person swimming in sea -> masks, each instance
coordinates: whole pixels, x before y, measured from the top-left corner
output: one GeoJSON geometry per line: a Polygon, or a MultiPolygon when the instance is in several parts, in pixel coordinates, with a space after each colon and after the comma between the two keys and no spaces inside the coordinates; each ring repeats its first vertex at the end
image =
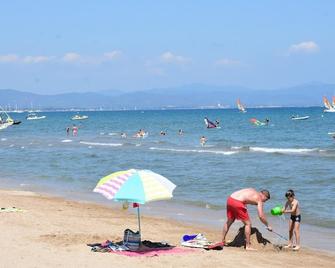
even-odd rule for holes
{"type": "Polygon", "coordinates": [[[200,139],[200,142],[201,146],[204,146],[207,141],[206,137],[204,136],[203,135],[200,139]]]}

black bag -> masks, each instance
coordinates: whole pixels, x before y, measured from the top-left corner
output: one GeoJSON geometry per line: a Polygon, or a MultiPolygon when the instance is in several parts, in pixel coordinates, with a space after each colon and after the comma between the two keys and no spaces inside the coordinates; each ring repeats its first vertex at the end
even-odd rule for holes
{"type": "Polygon", "coordinates": [[[130,251],[135,251],[139,250],[141,242],[141,237],[139,231],[135,232],[129,229],[126,229],[124,232],[123,244],[127,247],[128,247],[130,251]]]}

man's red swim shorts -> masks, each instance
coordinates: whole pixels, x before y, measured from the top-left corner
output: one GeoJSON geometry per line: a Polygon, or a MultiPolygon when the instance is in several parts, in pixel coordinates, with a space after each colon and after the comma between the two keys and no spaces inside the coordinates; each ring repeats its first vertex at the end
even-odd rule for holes
{"type": "Polygon", "coordinates": [[[238,220],[246,221],[249,220],[249,217],[246,205],[241,201],[235,199],[231,197],[230,196],[227,200],[227,218],[233,220],[237,219],[238,220]]]}

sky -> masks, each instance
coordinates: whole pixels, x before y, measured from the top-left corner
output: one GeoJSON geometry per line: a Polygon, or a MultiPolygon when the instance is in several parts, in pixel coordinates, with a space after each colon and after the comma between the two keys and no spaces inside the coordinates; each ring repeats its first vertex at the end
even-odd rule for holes
{"type": "Polygon", "coordinates": [[[132,91],[159,88],[177,87],[190,84],[221,85],[235,85],[258,89],[272,89],[313,82],[335,83],[335,17],[333,13],[335,9],[335,1],[284,0],[278,1],[257,0],[249,1],[185,1],[176,0],[162,1],[127,1],[98,0],[94,1],[68,1],[13,0],[0,2],[0,89],[13,89],[46,94],[110,90],[132,91]]]}

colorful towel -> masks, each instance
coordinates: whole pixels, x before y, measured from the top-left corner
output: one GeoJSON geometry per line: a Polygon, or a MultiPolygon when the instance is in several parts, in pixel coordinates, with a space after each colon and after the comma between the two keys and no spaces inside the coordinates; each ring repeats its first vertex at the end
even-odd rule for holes
{"type": "Polygon", "coordinates": [[[110,251],[110,252],[115,254],[127,256],[132,257],[138,257],[142,256],[149,257],[164,255],[176,255],[192,253],[196,252],[196,250],[191,249],[187,249],[176,247],[172,247],[174,248],[164,249],[145,249],[141,251],[135,251],[137,252],[129,251],[110,251]]]}

